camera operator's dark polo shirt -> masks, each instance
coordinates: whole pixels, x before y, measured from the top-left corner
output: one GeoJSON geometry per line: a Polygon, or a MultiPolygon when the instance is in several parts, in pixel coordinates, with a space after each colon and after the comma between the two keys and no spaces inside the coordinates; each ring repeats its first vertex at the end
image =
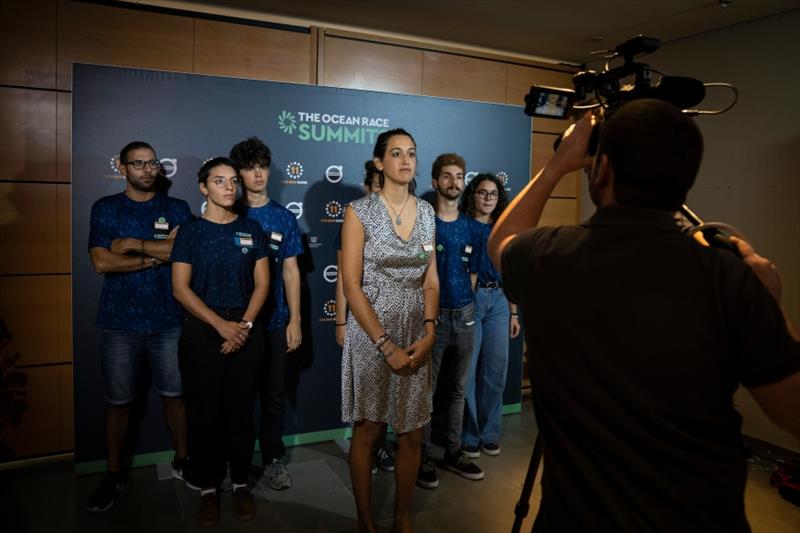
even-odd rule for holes
{"type": "Polygon", "coordinates": [[[544,441],[543,497],[538,524],[542,531],[719,532],[748,531],[743,502],[746,477],[745,451],[741,441],[741,419],[731,399],[739,384],[754,386],[775,382],[800,370],[800,345],[789,337],[781,311],[767,290],[744,263],[730,252],[702,247],[677,229],[669,212],[620,207],[602,208],[583,226],[533,229],[514,238],[503,255],[503,275],[507,297],[522,306],[531,365],[535,413],[544,441]]]}

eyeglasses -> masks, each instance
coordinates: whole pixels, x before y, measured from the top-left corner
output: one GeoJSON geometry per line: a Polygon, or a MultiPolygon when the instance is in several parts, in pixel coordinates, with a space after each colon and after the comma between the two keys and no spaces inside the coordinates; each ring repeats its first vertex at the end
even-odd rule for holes
{"type": "Polygon", "coordinates": [[[239,177],[235,176],[227,178],[221,176],[217,176],[213,178],[212,177],[211,181],[216,187],[223,188],[229,184],[234,188],[235,188],[239,185],[241,181],[239,177]]]}
{"type": "Polygon", "coordinates": [[[139,170],[143,169],[146,165],[149,167],[155,169],[160,167],[160,161],[153,159],[155,160],[135,160],[123,163],[127,165],[131,165],[134,169],[139,170]]]}
{"type": "Polygon", "coordinates": [[[487,199],[497,199],[499,196],[499,192],[496,190],[491,191],[483,190],[478,190],[474,192],[482,199],[486,200],[487,199]]]}

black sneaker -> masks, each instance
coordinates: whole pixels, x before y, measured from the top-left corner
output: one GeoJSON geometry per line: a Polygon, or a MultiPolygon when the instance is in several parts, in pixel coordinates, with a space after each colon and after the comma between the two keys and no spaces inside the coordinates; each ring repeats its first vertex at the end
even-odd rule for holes
{"type": "Polygon", "coordinates": [[[482,444],[481,449],[486,455],[493,456],[498,456],[501,450],[499,444],[495,443],[482,444]]]}
{"type": "Polygon", "coordinates": [[[484,472],[460,449],[456,454],[452,455],[445,453],[443,460],[443,466],[447,469],[469,480],[480,480],[484,478],[484,472]]]}
{"type": "Polygon", "coordinates": [[[481,450],[479,446],[462,446],[462,449],[468,458],[475,459],[480,458],[481,450]]]}
{"type": "Polygon", "coordinates": [[[393,472],[395,469],[394,459],[384,447],[378,447],[374,452],[375,465],[382,470],[386,472],[393,472]]]}
{"type": "Polygon", "coordinates": [[[188,457],[180,460],[176,458],[171,462],[172,474],[173,479],[181,480],[184,481],[186,486],[191,489],[196,491],[200,491],[200,487],[194,480],[193,471],[191,467],[191,463],[188,457]]]}
{"type": "Polygon", "coordinates": [[[419,470],[417,475],[416,484],[420,487],[428,489],[434,489],[438,487],[439,482],[435,463],[431,457],[425,457],[420,464],[419,470]]]}
{"type": "Polygon", "coordinates": [[[103,512],[110,508],[114,503],[118,495],[124,490],[125,484],[119,473],[107,473],[101,480],[99,485],[90,498],[87,506],[88,512],[103,512]]]}

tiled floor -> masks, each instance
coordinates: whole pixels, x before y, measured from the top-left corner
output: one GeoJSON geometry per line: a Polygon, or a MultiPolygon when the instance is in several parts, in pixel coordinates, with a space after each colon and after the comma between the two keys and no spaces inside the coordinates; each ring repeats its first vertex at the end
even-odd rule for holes
{"type": "MultiPolygon", "coordinates": [[[[71,463],[63,462],[22,469],[0,471],[0,531],[9,533],[28,532],[164,532],[207,531],[197,524],[195,516],[199,502],[198,494],[177,481],[159,481],[154,466],[132,471],[126,490],[111,509],[105,513],[91,514],[85,511],[86,502],[100,476],[74,478],[71,463]]],[[[528,403],[524,403],[522,414],[505,416],[503,450],[499,457],[483,457],[477,461],[486,470],[486,478],[480,482],[467,481],[440,469],[440,487],[435,490],[415,489],[415,532],[507,533],[514,520],[514,506],[519,497],[536,431],[528,403]]],[[[254,492],[259,506],[255,520],[240,524],[234,518],[230,493],[223,494],[221,522],[213,531],[223,532],[316,533],[355,531],[355,514],[345,454],[334,442],[292,448],[289,468],[294,478],[294,487],[287,491],[275,492],[258,484],[254,492]]],[[[768,483],[769,471],[751,471],[746,496],[747,511],[754,533],[800,532],[800,508],[782,500],[768,483]]],[[[373,506],[383,532],[390,530],[392,512],[393,474],[380,472],[374,476],[373,506]]],[[[531,502],[531,517],[536,511],[540,493],[535,489],[531,502]]],[[[530,531],[530,517],[524,523],[522,531],[530,531]]]]}

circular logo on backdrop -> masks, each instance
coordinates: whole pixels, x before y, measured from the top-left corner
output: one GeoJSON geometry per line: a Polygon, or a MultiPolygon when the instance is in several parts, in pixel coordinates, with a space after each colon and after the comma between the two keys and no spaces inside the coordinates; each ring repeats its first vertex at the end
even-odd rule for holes
{"type": "Polygon", "coordinates": [[[508,176],[506,172],[502,171],[499,171],[496,176],[502,183],[504,187],[507,186],[509,177],[508,176]]]}
{"type": "Polygon", "coordinates": [[[290,202],[286,204],[286,208],[298,219],[302,218],[303,212],[303,202],[290,202]]]}
{"type": "Polygon", "coordinates": [[[326,179],[331,183],[338,183],[342,180],[343,176],[343,166],[339,165],[331,165],[326,169],[325,174],[326,179]]]}
{"type": "Polygon", "coordinates": [[[120,155],[116,154],[110,157],[109,162],[110,167],[113,172],[117,174],[120,174],[119,167],[121,163],[120,162],[119,156],[120,155]]]}
{"type": "Polygon", "coordinates": [[[162,171],[165,177],[170,178],[176,175],[178,168],[178,163],[176,158],[162,158],[160,160],[162,171]]]}
{"type": "Polygon", "coordinates": [[[323,271],[323,279],[329,283],[335,283],[337,279],[338,275],[338,269],[337,265],[327,265],[323,271]]]}
{"type": "Polygon", "coordinates": [[[278,115],[278,124],[281,131],[288,134],[292,134],[297,127],[297,123],[296,119],[292,113],[284,110],[278,115]]]}
{"type": "Polygon", "coordinates": [[[324,315],[330,318],[335,318],[335,299],[330,299],[325,301],[323,305],[323,311],[324,315]]]}
{"type": "Polygon", "coordinates": [[[464,182],[467,186],[470,182],[478,173],[473,171],[469,171],[471,172],[466,173],[464,177],[464,182]]]}
{"type": "Polygon", "coordinates": [[[328,217],[335,218],[341,218],[343,215],[343,209],[341,203],[337,201],[333,200],[328,202],[325,207],[325,212],[328,217]]]}
{"type": "Polygon", "coordinates": [[[286,172],[289,178],[296,180],[303,176],[303,166],[299,162],[293,161],[288,164],[286,168],[286,172]]]}
{"type": "Polygon", "coordinates": [[[207,201],[203,201],[200,207],[200,211],[201,215],[205,214],[207,210],[207,201]]]}

